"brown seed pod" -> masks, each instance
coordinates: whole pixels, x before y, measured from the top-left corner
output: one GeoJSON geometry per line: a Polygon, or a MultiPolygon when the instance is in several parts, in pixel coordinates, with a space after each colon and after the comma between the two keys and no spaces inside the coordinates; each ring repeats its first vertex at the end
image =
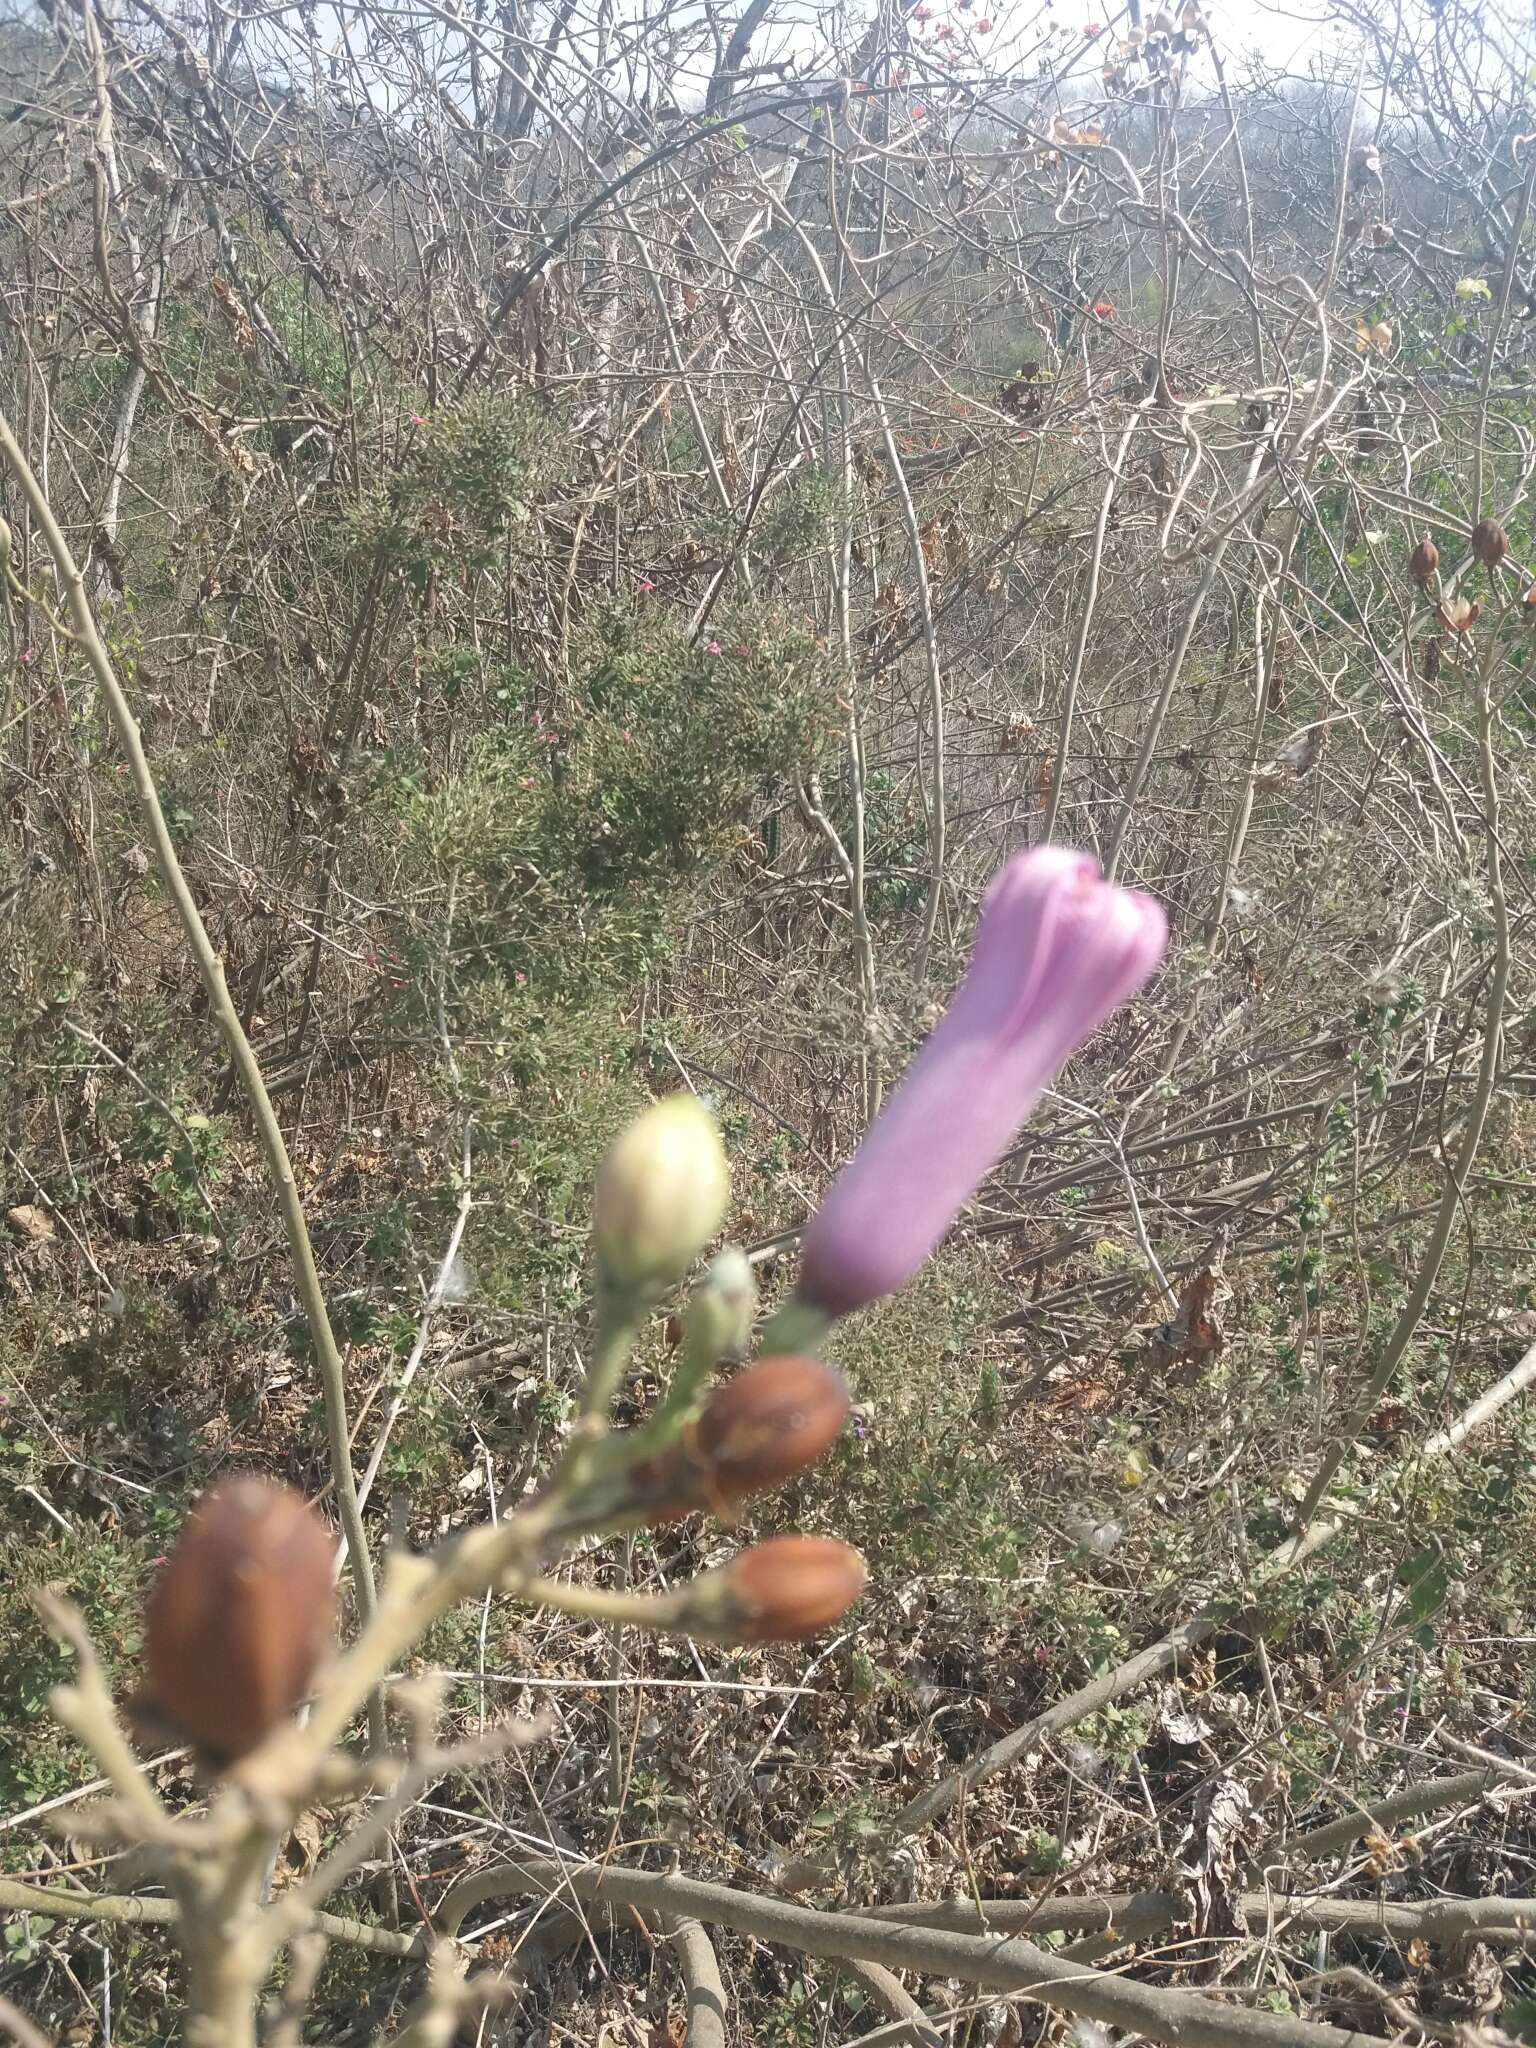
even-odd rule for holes
{"type": "Polygon", "coordinates": [[[713,1393],[699,1418],[678,1443],[631,1471],[632,1499],[637,1507],[653,1502],[648,1519],[668,1523],[693,1510],[708,1508],[726,1514],[739,1502],[782,1483],[820,1456],[841,1431],[849,1411],[849,1391],[840,1375],[818,1360],[797,1356],[763,1358],[739,1372],[713,1393]]]}
{"type": "Polygon", "coordinates": [[[1502,525],[1494,519],[1484,518],[1475,525],[1470,536],[1471,551],[1475,559],[1491,572],[1497,569],[1508,550],[1508,537],[1502,525]]]}
{"type": "Polygon", "coordinates": [[[734,1614],[729,1630],[736,1640],[755,1643],[800,1640],[837,1621],[861,1594],[867,1577],[864,1560],[856,1550],[836,1540],[788,1534],[768,1540],[742,1553],[721,1575],[734,1614]]]}
{"type": "Polygon", "coordinates": [[[697,1423],[691,1449],[713,1493],[731,1503],[777,1485],[818,1459],[842,1430],[849,1410],[849,1391],[840,1374],[820,1361],[804,1356],[761,1359],[730,1379],[712,1395],[697,1423]]]}
{"type": "Polygon", "coordinates": [[[1536,583],[1532,583],[1527,589],[1522,600],[1522,604],[1527,622],[1536,621],[1536,583]]]}
{"type": "Polygon", "coordinates": [[[250,1474],[217,1482],[193,1509],[153,1593],[147,1613],[145,1650],[149,1703],[216,1763],[229,1763],[254,1749],[302,1700],[334,1629],[333,1536],[322,1518],[295,1492],[250,1474]]]}
{"type": "Polygon", "coordinates": [[[1422,585],[1426,584],[1436,571],[1439,559],[1438,549],[1427,531],[1410,554],[1408,566],[1410,575],[1422,585]]]}

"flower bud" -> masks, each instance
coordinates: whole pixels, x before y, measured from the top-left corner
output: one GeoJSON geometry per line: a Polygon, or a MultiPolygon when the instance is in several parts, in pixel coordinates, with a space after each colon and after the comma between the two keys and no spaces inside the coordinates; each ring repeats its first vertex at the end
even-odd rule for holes
{"type": "Polygon", "coordinates": [[[985,896],[970,971],[901,1084],[834,1183],[803,1233],[797,1296],[829,1319],[845,1315],[905,1286],[938,1245],[1068,1059],[1150,976],[1164,952],[1168,932],[1164,913],[1152,899],[1105,881],[1093,859],[1058,847],[1040,846],[1017,855],[995,877],[985,896]]]}
{"type": "Polygon", "coordinates": [[[147,1614],[145,1653],[150,1703],[216,1762],[227,1763],[253,1750],[302,1700],[334,1629],[333,1538],[323,1519],[297,1493],[251,1474],[216,1483],[193,1510],[155,1588],[147,1614]]]}
{"type": "Polygon", "coordinates": [[[598,1175],[593,1197],[593,1224],[603,1270],[609,1282],[626,1289],[651,1290],[679,1277],[721,1226],[729,1195],[729,1172],[718,1128],[706,1109],[691,1094],[676,1094],[653,1105],[620,1134],[608,1151],[598,1175]]]}
{"type": "Polygon", "coordinates": [[[692,1633],[734,1642],[755,1643],[801,1640],[836,1622],[862,1593],[866,1579],[865,1561],[857,1551],[837,1540],[788,1534],[756,1545],[719,1570],[704,1575],[689,1588],[683,1624],[692,1633]]]}
{"type": "Polygon", "coordinates": [[[739,1249],[729,1246],[716,1255],[690,1296],[687,1323],[688,1347],[713,1361],[741,1358],[750,1342],[757,1298],[751,1264],[739,1249]]]}
{"type": "Polygon", "coordinates": [[[1496,519],[1484,518],[1473,527],[1470,538],[1471,551],[1475,559],[1491,572],[1498,568],[1508,550],[1508,539],[1505,529],[1496,519]]]}
{"type": "Polygon", "coordinates": [[[1430,535],[1426,532],[1411,553],[1408,566],[1411,576],[1423,586],[1437,570],[1439,558],[1438,550],[1430,535]]]}

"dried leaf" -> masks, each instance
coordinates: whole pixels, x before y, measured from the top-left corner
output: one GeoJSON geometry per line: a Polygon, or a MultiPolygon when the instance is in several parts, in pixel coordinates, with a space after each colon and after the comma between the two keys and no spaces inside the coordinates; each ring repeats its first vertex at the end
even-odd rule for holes
{"type": "Polygon", "coordinates": [[[957,508],[951,508],[944,516],[941,524],[944,552],[944,566],[947,573],[959,581],[970,573],[970,555],[969,538],[957,508]]]}
{"type": "Polygon", "coordinates": [[[1318,723],[1300,729],[1289,737],[1280,750],[1277,759],[1299,778],[1309,772],[1318,763],[1326,735],[1326,728],[1318,723]]]}
{"type": "Polygon", "coordinates": [[[1289,737],[1276,756],[1255,771],[1254,780],[1255,788],[1262,793],[1273,794],[1285,788],[1292,779],[1298,779],[1308,773],[1320,757],[1326,729],[1319,724],[1300,729],[1289,737]]]}
{"type": "Polygon", "coordinates": [[[275,1894],[308,1877],[318,1860],[323,1840],[322,1812],[317,1809],[300,1814],[287,1840],[274,1860],[269,1884],[275,1894]]]}
{"type": "Polygon", "coordinates": [[[1181,1295],[1177,1315],[1153,1331],[1151,1339],[1151,1363],[1156,1371],[1165,1371],[1177,1365],[1202,1366],[1218,1357],[1224,1345],[1224,1333],[1212,1309],[1220,1282],[1218,1273],[1211,1267],[1203,1267],[1193,1276],[1181,1295]]]}
{"type": "Polygon", "coordinates": [[[919,536],[924,564],[930,579],[938,579],[943,575],[942,528],[940,519],[934,515],[920,529],[919,536]]]}
{"type": "Polygon", "coordinates": [[[1258,1833],[1258,1817],[1247,1789],[1232,1776],[1223,1775],[1206,1786],[1197,1799],[1191,1823],[1175,1852],[1170,1888],[1181,1896],[1185,1907],[1171,1931],[1187,1964],[1197,1976],[1208,1977],[1217,1965],[1220,1942],[1247,1934],[1239,1877],[1252,1841],[1258,1833]]]}
{"type": "Polygon", "coordinates": [[[1101,1381],[1089,1379],[1077,1379],[1052,1392],[1051,1405],[1059,1410],[1090,1413],[1107,1408],[1111,1402],[1110,1389],[1101,1381]]]}
{"type": "Polygon", "coordinates": [[[230,330],[232,343],[238,353],[248,360],[253,360],[258,354],[257,338],[253,325],[228,282],[216,274],[210,282],[210,291],[230,330]]]}
{"type": "Polygon", "coordinates": [[[1159,1694],[1158,1726],[1170,1742],[1180,1747],[1194,1747],[1206,1740],[1213,1733],[1213,1724],[1186,1708],[1177,1687],[1170,1685],[1162,1687],[1159,1694]]]}
{"type": "Polygon", "coordinates": [[[39,1242],[51,1239],[56,1234],[56,1226],[50,1212],[38,1205],[25,1204],[8,1209],[6,1217],[7,1224],[15,1235],[29,1242],[39,1242]]]}

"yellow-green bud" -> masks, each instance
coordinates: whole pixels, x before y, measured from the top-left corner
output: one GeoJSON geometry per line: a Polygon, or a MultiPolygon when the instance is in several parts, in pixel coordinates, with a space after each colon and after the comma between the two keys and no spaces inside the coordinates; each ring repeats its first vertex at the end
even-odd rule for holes
{"type": "Polygon", "coordinates": [[[750,1262],[739,1249],[729,1246],[716,1255],[690,1297],[686,1329],[689,1353],[696,1352],[711,1365],[723,1359],[737,1360],[744,1356],[751,1338],[757,1295],[750,1262]]]}
{"type": "Polygon", "coordinates": [[[693,1095],[677,1093],[650,1107],[616,1139],[602,1164],[593,1193],[593,1223],[603,1274],[612,1285],[628,1289],[655,1289],[679,1277],[720,1228],[729,1198],[729,1171],[716,1122],[693,1095]]]}

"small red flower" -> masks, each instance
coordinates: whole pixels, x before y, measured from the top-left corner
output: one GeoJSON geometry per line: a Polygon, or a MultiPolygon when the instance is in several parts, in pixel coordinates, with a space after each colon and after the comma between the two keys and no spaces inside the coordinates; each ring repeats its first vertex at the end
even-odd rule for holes
{"type": "Polygon", "coordinates": [[[911,118],[915,121],[926,118],[926,109],[922,103],[915,103],[910,107],[911,118]]]}
{"type": "Polygon", "coordinates": [[[1103,34],[1103,25],[1097,22],[1089,22],[1084,29],[1084,36],[1091,40],[1096,39],[1103,34]]]}
{"type": "Polygon", "coordinates": [[[1115,316],[1116,309],[1112,302],[1101,300],[1094,303],[1091,309],[1094,316],[1099,319],[1109,319],[1115,316]]]}
{"type": "Polygon", "coordinates": [[[990,17],[981,17],[975,24],[978,33],[983,34],[990,33],[995,25],[990,17]]]}

